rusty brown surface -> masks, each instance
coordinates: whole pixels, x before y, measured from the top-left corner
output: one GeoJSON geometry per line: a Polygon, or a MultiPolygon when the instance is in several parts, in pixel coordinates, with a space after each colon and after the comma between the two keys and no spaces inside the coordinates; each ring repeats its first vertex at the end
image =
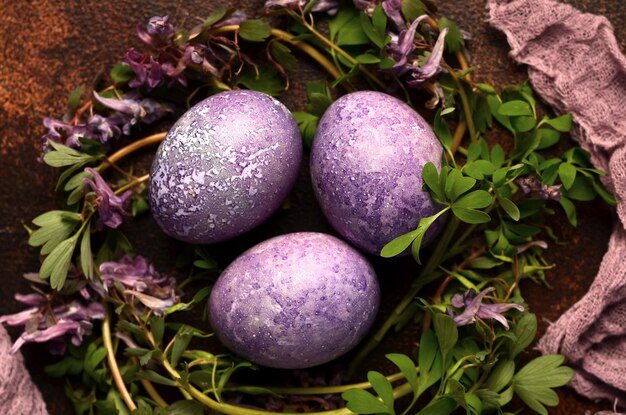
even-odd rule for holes
{"type": "MultiPolygon", "coordinates": [[[[55,207],[54,171],[36,162],[39,139],[43,131],[41,118],[48,115],[58,117],[63,113],[68,94],[77,85],[90,83],[100,72],[119,60],[130,45],[138,45],[134,27],[154,15],[172,15],[177,25],[190,27],[219,6],[241,6],[252,14],[260,11],[263,1],[215,1],[119,0],[114,3],[100,0],[44,1],[35,2],[0,0],[0,31],[1,52],[0,63],[0,267],[2,274],[0,314],[16,312],[20,307],[12,300],[14,292],[27,292],[27,285],[21,278],[22,273],[35,271],[39,264],[38,251],[29,247],[23,225],[39,214],[55,207]]],[[[613,220],[611,210],[592,202],[581,209],[579,228],[572,230],[558,224],[563,218],[558,216],[555,225],[558,234],[567,244],[552,248],[548,258],[558,266],[548,273],[551,289],[531,284],[525,287],[530,305],[540,318],[542,330],[582,296],[590,285],[606,248],[613,220]]],[[[447,0],[438,2],[440,13],[449,17],[475,36],[470,46],[474,63],[478,64],[476,79],[498,85],[524,80],[524,69],[515,65],[507,56],[508,48],[503,35],[488,26],[484,0],[447,0]]],[[[307,174],[304,170],[292,199],[293,211],[281,212],[247,238],[217,247],[223,265],[244,247],[275,233],[297,230],[313,230],[330,231],[311,195],[307,174]]],[[[41,368],[51,361],[44,353],[44,347],[30,345],[23,348],[28,368],[42,391],[51,415],[72,413],[71,405],[63,394],[63,382],[47,378],[41,368]]],[[[163,236],[150,219],[144,219],[126,229],[143,254],[154,259],[158,266],[168,267],[177,245],[163,236]]],[[[626,10],[619,0],[571,0],[567,2],[588,12],[604,14],[613,22],[620,45],[626,44],[626,10]]],[[[407,282],[407,264],[400,262],[384,265],[376,261],[384,285],[386,310],[400,297],[407,282]]],[[[586,410],[609,409],[610,404],[595,404],[567,390],[562,390],[560,407],[549,410],[551,414],[582,414],[586,410]]],[[[303,108],[303,82],[320,75],[307,64],[299,64],[298,75],[292,78],[293,90],[284,100],[294,111],[303,108]]],[[[400,343],[410,346],[414,334],[409,331],[401,338],[392,338],[383,343],[372,363],[380,366],[383,354],[392,350],[400,343]]]]}

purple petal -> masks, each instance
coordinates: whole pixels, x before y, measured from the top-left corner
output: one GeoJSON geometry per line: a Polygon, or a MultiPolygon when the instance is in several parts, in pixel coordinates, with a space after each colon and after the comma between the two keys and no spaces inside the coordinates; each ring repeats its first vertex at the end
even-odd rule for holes
{"type": "Polygon", "coordinates": [[[240,10],[236,10],[227,18],[213,25],[213,28],[217,28],[230,25],[239,25],[248,19],[248,15],[244,12],[240,10]]]}
{"type": "Polygon", "coordinates": [[[502,324],[506,330],[510,329],[506,318],[501,314],[511,309],[515,309],[519,311],[524,311],[524,307],[520,305],[512,303],[501,303],[499,304],[483,304],[478,311],[477,316],[482,319],[494,319],[502,324]]]}
{"type": "Polygon", "coordinates": [[[171,299],[161,299],[142,293],[134,291],[129,290],[125,290],[124,293],[132,295],[139,300],[142,304],[151,309],[158,315],[162,314],[165,310],[174,305],[176,303],[171,299]]]}
{"type": "Polygon", "coordinates": [[[392,21],[398,31],[402,30],[406,28],[406,23],[401,13],[401,0],[384,0],[382,3],[382,7],[384,11],[388,18],[392,21]]]}
{"type": "Polygon", "coordinates": [[[396,61],[394,68],[401,68],[407,63],[409,54],[415,49],[414,44],[415,33],[420,22],[428,17],[427,15],[422,15],[414,20],[408,29],[403,30],[399,35],[397,43],[393,43],[389,45],[389,56],[396,61]]]}
{"type": "Polygon", "coordinates": [[[440,33],[431,53],[425,63],[422,67],[416,67],[412,70],[411,79],[406,83],[410,86],[417,86],[437,74],[440,70],[440,64],[443,54],[445,43],[445,38],[449,30],[448,28],[444,28],[440,33]]]}

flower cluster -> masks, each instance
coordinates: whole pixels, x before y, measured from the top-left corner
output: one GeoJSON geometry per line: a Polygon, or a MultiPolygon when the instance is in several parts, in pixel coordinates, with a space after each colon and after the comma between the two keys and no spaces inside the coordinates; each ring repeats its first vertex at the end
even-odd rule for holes
{"type": "MultiPolygon", "coordinates": [[[[264,5],[265,11],[275,7],[280,8],[288,8],[297,11],[302,10],[310,0],[267,0],[264,5]]],[[[339,4],[338,0],[321,0],[314,5],[311,11],[314,12],[325,12],[331,16],[336,14],[339,8],[339,4]]]]}
{"type": "Polygon", "coordinates": [[[518,178],[516,182],[524,195],[534,195],[545,200],[550,200],[559,201],[561,197],[561,185],[550,185],[543,184],[539,178],[533,175],[518,178]]]}
{"type": "Polygon", "coordinates": [[[106,290],[116,284],[120,284],[124,288],[123,293],[138,300],[142,305],[151,310],[157,315],[161,315],[170,307],[179,302],[179,298],[176,293],[176,280],[172,277],[167,276],[157,273],[152,265],[143,256],[138,256],[133,259],[126,255],[116,262],[104,262],[100,266],[101,279],[106,290]]]}
{"type": "Polygon", "coordinates": [[[82,180],[95,192],[96,196],[94,203],[98,207],[99,217],[98,228],[102,228],[102,225],[112,228],[117,228],[122,222],[124,216],[129,216],[130,214],[126,209],[127,203],[133,191],[128,190],[120,195],[116,195],[107,183],[98,172],[91,168],[86,168],[85,171],[91,175],[94,179],[86,178],[82,180]]]}
{"type": "Polygon", "coordinates": [[[17,352],[25,343],[34,342],[40,343],[49,342],[51,353],[56,354],[63,354],[66,347],[65,338],[69,336],[74,346],[82,343],[83,337],[91,334],[93,327],[93,321],[104,319],[105,311],[103,305],[97,302],[90,302],[86,304],[78,300],[74,300],[67,304],[52,307],[53,294],[46,295],[39,293],[24,295],[16,294],[14,299],[30,308],[12,315],[0,316],[0,323],[5,323],[11,326],[24,326],[24,331],[12,346],[11,352],[17,352]]]}
{"type": "Polygon", "coordinates": [[[463,294],[456,293],[451,300],[451,305],[458,309],[463,309],[462,313],[455,315],[450,309],[448,312],[458,326],[463,326],[472,324],[479,319],[493,319],[501,323],[508,331],[509,327],[506,317],[502,314],[509,310],[514,309],[520,311],[524,311],[524,307],[518,304],[512,303],[504,303],[484,304],[483,300],[487,294],[495,290],[495,288],[490,287],[477,294],[472,289],[463,294]]]}

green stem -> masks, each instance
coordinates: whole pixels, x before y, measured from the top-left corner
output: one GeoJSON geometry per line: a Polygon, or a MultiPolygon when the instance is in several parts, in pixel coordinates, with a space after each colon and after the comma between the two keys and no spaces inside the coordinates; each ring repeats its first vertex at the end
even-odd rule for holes
{"type": "Polygon", "coordinates": [[[310,24],[306,20],[294,13],[291,13],[307,30],[332,50],[338,53],[354,66],[359,66],[362,72],[380,88],[383,90],[387,90],[389,86],[384,83],[374,74],[362,65],[358,63],[356,59],[318,31],[310,24]]]}
{"type": "MultiPolygon", "coordinates": [[[[372,387],[370,382],[360,382],[355,384],[331,386],[309,387],[273,387],[263,386],[262,388],[269,392],[284,395],[316,395],[339,394],[351,389],[371,389],[372,387]]],[[[385,377],[392,383],[405,378],[406,377],[400,372],[385,377]]],[[[232,389],[237,390],[234,386],[232,389]]]]}
{"type": "Polygon", "coordinates": [[[423,277],[433,272],[440,264],[444,255],[448,248],[453,236],[461,222],[453,215],[449,220],[447,225],[442,235],[439,239],[429,259],[417,277],[413,282],[407,293],[399,303],[388,318],[379,329],[367,342],[351,362],[348,369],[349,373],[354,373],[361,362],[382,340],[387,333],[393,326],[409,304],[413,301],[416,296],[425,283],[423,277]]]}
{"type": "Polygon", "coordinates": [[[137,407],[133,401],[128,390],[125,385],[118,365],[115,356],[115,354],[111,339],[110,313],[107,307],[105,314],[105,317],[102,324],[102,330],[103,344],[107,351],[107,359],[109,367],[110,368],[115,385],[120,393],[123,400],[126,405],[131,412],[135,411],[137,407]]]}
{"type": "Polygon", "coordinates": [[[477,135],[474,122],[472,115],[468,97],[461,82],[454,71],[449,72],[452,74],[458,89],[461,99],[467,125],[470,136],[472,142],[477,142],[477,135]]]}

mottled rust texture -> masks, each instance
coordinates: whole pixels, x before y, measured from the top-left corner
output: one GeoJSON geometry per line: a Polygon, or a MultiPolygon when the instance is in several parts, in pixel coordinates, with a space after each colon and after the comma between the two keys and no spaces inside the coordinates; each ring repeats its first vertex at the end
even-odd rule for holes
{"type": "MultiPolygon", "coordinates": [[[[91,0],[61,2],[48,0],[35,2],[0,0],[0,38],[1,42],[0,73],[0,264],[4,280],[0,287],[0,314],[15,312],[20,308],[12,300],[14,292],[27,292],[28,286],[20,277],[22,273],[37,270],[39,262],[37,251],[28,247],[26,233],[22,226],[38,214],[55,207],[54,171],[34,161],[38,154],[38,138],[42,133],[41,118],[46,115],[61,116],[68,94],[77,85],[90,83],[103,70],[121,58],[128,46],[137,44],[134,27],[154,15],[170,14],[178,25],[191,26],[219,6],[242,6],[252,14],[260,10],[263,1],[194,0],[173,2],[165,0],[119,0],[115,2],[91,0]]],[[[585,293],[595,274],[606,247],[613,219],[610,210],[597,203],[589,203],[580,211],[580,226],[574,231],[560,225],[564,217],[557,216],[554,223],[558,236],[567,244],[552,247],[548,258],[558,266],[548,274],[552,289],[530,284],[525,287],[531,307],[540,316],[541,330],[545,329],[547,320],[554,320],[585,293]]],[[[472,33],[471,52],[478,69],[476,79],[498,85],[523,80],[525,72],[507,57],[508,48],[503,35],[488,26],[484,0],[448,0],[437,2],[441,13],[456,21],[460,27],[472,33]]],[[[242,249],[271,235],[296,230],[331,231],[317,208],[311,191],[307,172],[304,168],[292,197],[292,210],[279,213],[246,238],[214,248],[224,266],[242,249]]],[[[140,251],[155,261],[160,268],[170,267],[177,245],[162,234],[149,218],[125,228],[140,251]]],[[[72,413],[71,405],[63,394],[63,382],[50,380],[42,372],[42,366],[50,362],[42,347],[29,345],[23,349],[29,369],[43,393],[51,414],[72,413]]],[[[380,275],[384,296],[383,317],[401,296],[414,269],[409,261],[402,259],[388,262],[374,261],[380,275]]],[[[606,15],[617,29],[617,38],[623,46],[626,42],[626,10],[620,0],[569,0],[568,2],[586,11],[606,15]]],[[[299,63],[297,75],[292,80],[293,89],[283,100],[290,109],[302,109],[304,82],[321,75],[307,63],[299,63]]],[[[560,393],[563,403],[550,414],[582,414],[585,410],[608,409],[608,404],[596,405],[566,390],[560,393]]],[[[383,355],[398,348],[408,350],[416,337],[415,330],[408,330],[399,338],[392,337],[385,341],[371,363],[385,370],[383,355]]]]}

